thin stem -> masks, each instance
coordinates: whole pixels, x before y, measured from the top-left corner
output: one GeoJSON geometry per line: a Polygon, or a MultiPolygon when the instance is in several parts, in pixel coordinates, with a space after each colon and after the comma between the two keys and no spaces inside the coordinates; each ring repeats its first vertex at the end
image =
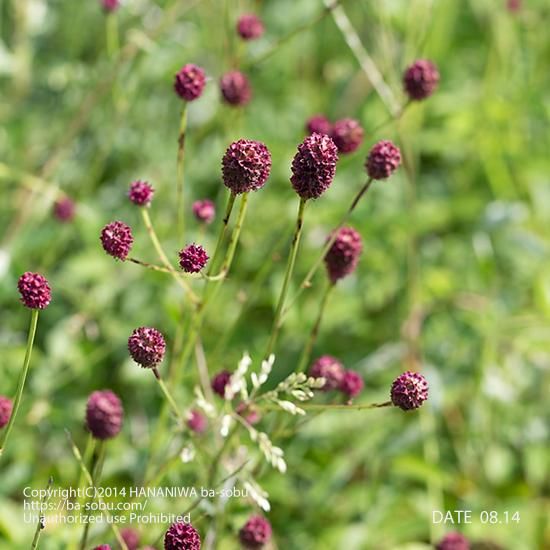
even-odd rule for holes
{"type": "Polygon", "coordinates": [[[178,138],[177,165],[177,197],[178,235],[182,243],[184,242],[185,209],[184,200],[184,172],[185,150],[185,143],[187,124],[187,102],[184,102],[182,109],[180,123],[178,138]]]}
{"type": "Polygon", "coordinates": [[[164,267],[153,264],[146,262],[140,260],[132,257],[127,257],[126,260],[133,263],[152,270],[160,272],[168,273],[172,273],[172,270],[168,269],[164,267]]]}
{"type": "Polygon", "coordinates": [[[30,362],[38,320],[39,310],[37,309],[32,309],[31,318],[28,336],[26,351],[22,370],[19,377],[13,409],[7,426],[0,437],[0,457],[2,456],[9,436],[14,424],[20,405],[27,376],[29,369],[30,362]]]}
{"type": "Polygon", "coordinates": [[[109,58],[114,58],[118,52],[119,48],[119,43],[118,20],[116,14],[114,12],[106,14],[106,42],[107,54],[109,58]]]}
{"type": "Polygon", "coordinates": [[[152,224],[147,208],[140,208],[143,220],[153,245],[159,258],[176,281],[188,294],[190,299],[194,304],[198,303],[198,298],[191,288],[189,284],[177,273],[168,259],[157,236],[152,224]]]}
{"type": "Polygon", "coordinates": [[[220,230],[217,241],[213,256],[206,274],[208,276],[212,275],[212,271],[213,272],[221,254],[222,246],[227,229],[229,221],[233,208],[236,198],[235,194],[231,193],[228,200],[225,213],[220,230]]]}
{"type": "Polygon", "coordinates": [[[305,208],[307,203],[305,199],[301,199],[299,206],[295,230],[291,246],[285,274],[283,284],[279,298],[275,314],[270,339],[264,356],[267,358],[272,352],[275,346],[279,331],[281,327],[282,315],[289,287],[293,272],[302,231],[305,208]]]}
{"type": "Polygon", "coordinates": [[[363,187],[359,191],[354,198],[350,206],[335,229],[332,231],[331,236],[327,241],[320,254],[305,277],[300,285],[298,290],[283,313],[283,318],[294,304],[303,291],[311,286],[311,280],[319,268],[329,250],[337,239],[338,230],[346,223],[360,200],[369,189],[372,183],[372,178],[369,178],[363,187]]]}
{"type": "MultiPolygon", "coordinates": [[[[300,403],[299,407],[306,410],[320,411],[341,410],[352,410],[356,411],[363,410],[388,407],[393,406],[391,401],[368,404],[360,404],[356,405],[350,404],[322,404],[300,403]]],[[[268,405],[263,407],[268,410],[274,410],[281,409],[276,405],[268,405]]]]}
{"type": "MultiPolygon", "coordinates": [[[[43,513],[41,513],[37,525],[31,546],[31,550],[35,550],[38,548],[38,544],[42,530],[46,529],[45,528],[45,517],[43,513]]],[[[41,499],[40,504],[40,511],[44,510],[44,505],[49,499],[49,492],[47,491],[41,499]]],[[[54,477],[50,476],[46,489],[49,489],[53,483],[53,478],[54,477]]]]}
{"type": "Polygon", "coordinates": [[[168,402],[171,407],[183,426],[185,422],[185,419],[183,415],[180,411],[178,406],[175,400],[168,389],[166,385],[160,376],[157,367],[152,369],[154,375],[158,382],[160,387],[168,402]]]}
{"type": "Polygon", "coordinates": [[[303,350],[297,369],[297,372],[301,372],[305,370],[311,355],[314,346],[317,339],[326,305],[331,292],[335,285],[330,281],[328,281],[322,296],[317,317],[314,325],[312,329],[306,345],[303,350]]]}
{"type": "Polygon", "coordinates": [[[369,130],[370,134],[373,135],[389,124],[393,122],[399,121],[409,107],[413,102],[409,99],[406,103],[401,106],[395,114],[389,116],[381,123],[373,129],[369,130]]]}

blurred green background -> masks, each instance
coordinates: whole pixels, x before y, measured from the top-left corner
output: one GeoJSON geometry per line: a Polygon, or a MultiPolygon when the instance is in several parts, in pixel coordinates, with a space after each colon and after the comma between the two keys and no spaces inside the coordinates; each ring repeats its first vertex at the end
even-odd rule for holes
{"type": "MultiPolygon", "coordinates": [[[[0,312],[0,394],[13,394],[24,352],[29,313],[18,303],[17,279],[24,270],[44,272],[53,289],[53,303],[41,316],[25,399],[0,470],[0,549],[29,548],[34,528],[22,524],[22,486],[44,487],[50,474],[58,485],[74,484],[77,468],[63,429],[68,428],[81,448],[86,438],[82,426],[86,398],[91,391],[108,387],[121,395],[127,416],[122,435],[109,445],[104,484],[131,485],[141,481],[161,402],[157,386],[127,356],[126,339],[134,327],[147,324],[163,330],[171,347],[181,316],[181,291],[169,277],[106,257],[98,240],[101,227],[116,218],[132,225],[136,239],[133,255],[147,261],[157,261],[137,212],[125,196],[131,180],[148,179],[157,190],[150,214],[165,248],[174,260],[180,245],[175,237],[176,146],[181,104],[171,87],[174,73],[188,61],[204,67],[210,78],[203,97],[190,106],[186,158],[187,201],[208,197],[218,203],[218,218],[206,231],[190,221],[189,238],[213,249],[227,193],[220,180],[220,160],[229,142],[240,137],[265,141],[273,156],[272,176],[264,189],[253,195],[232,271],[208,316],[202,339],[209,370],[233,369],[246,349],[258,362],[268,338],[298,204],[289,182],[290,164],[308,117],[321,111],[331,118],[356,117],[367,132],[360,151],[341,158],[331,190],[309,206],[294,282],[304,277],[330,231],[365,180],[364,158],[377,139],[390,138],[400,145],[407,162],[392,179],[376,183],[353,214],[351,224],[363,235],[364,252],[357,272],[339,285],[330,300],[314,355],[332,354],[362,373],[367,387],[358,402],[386,401],[392,380],[414,361],[430,381],[430,401],[418,412],[406,414],[396,409],[327,412],[314,417],[295,434],[275,440],[287,453],[287,475],[263,467],[257,480],[270,496],[275,548],[283,549],[421,549],[453,527],[431,524],[432,510],[472,509],[474,523],[458,527],[470,538],[515,550],[550,549],[549,509],[550,267],[550,70],[550,6],[546,0],[525,1],[517,14],[507,11],[505,0],[343,0],[344,11],[400,106],[406,101],[401,88],[402,70],[417,57],[433,58],[440,70],[442,83],[432,98],[408,108],[401,118],[373,132],[389,115],[330,14],[310,26],[324,8],[321,0],[182,0],[170,1],[127,0],[117,13],[121,51],[107,54],[104,14],[95,0],[2,0],[0,10],[0,312]],[[240,111],[221,104],[216,80],[234,66],[243,66],[253,85],[253,101],[240,111]],[[237,17],[245,11],[257,11],[267,27],[263,39],[241,44],[233,32],[237,17]],[[78,202],[75,222],[61,225],[50,213],[54,199],[64,193],[78,202]],[[520,523],[485,525],[477,519],[481,510],[520,512],[520,523]],[[302,31],[282,43],[261,63],[254,62],[302,25],[302,31]]],[[[293,370],[316,315],[324,274],[320,272],[286,320],[276,353],[276,380],[293,370]]],[[[253,507],[239,499],[230,502],[221,521],[220,549],[237,548],[236,533],[253,507]]],[[[162,485],[192,484],[199,480],[200,460],[170,469],[162,485]]],[[[80,528],[53,528],[45,530],[40,547],[61,550],[80,528]]],[[[184,409],[191,401],[196,369],[187,369],[184,386],[173,389],[184,409]]],[[[153,543],[162,527],[141,526],[144,541],[153,543]]],[[[92,542],[114,541],[107,529],[93,532],[92,542]]],[[[191,501],[171,502],[172,511],[185,509],[191,501]]],[[[204,534],[209,522],[203,518],[196,526],[204,534]]],[[[267,414],[262,429],[271,430],[272,420],[267,414]]],[[[240,443],[254,448],[245,433],[240,443]]]]}

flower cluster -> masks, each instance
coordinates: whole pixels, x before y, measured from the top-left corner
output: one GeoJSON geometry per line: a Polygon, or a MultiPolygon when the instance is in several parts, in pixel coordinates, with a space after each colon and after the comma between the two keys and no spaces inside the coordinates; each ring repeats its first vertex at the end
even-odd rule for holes
{"type": "Polygon", "coordinates": [[[127,257],[133,244],[134,240],[131,228],[121,221],[115,221],[106,225],[101,232],[100,238],[104,251],[116,259],[124,261],[127,257]]]}
{"type": "Polygon", "coordinates": [[[201,546],[201,539],[197,530],[190,524],[183,522],[177,522],[172,524],[166,532],[164,538],[164,546],[165,550],[200,550],[201,546]]]}
{"type": "Polygon", "coordinates": [[[222,169],[223,183],[235,195],[260,189],[266,182],[270,174],[272,161],[270,152],[263,142],[241,139],[230,144],[225,153],[222,159],[222,169]]]}
{"type": "Polygon", "coordinates": [[[128,194],[129,200],[133,203],[138,206],[147,206],[150,204],[154,194],[154,188],[147,182],[140,180],[135,180],[130,186],[128,194]]]}
{"type": "Polygon", "coordinates": [[[225,73],[220,80],[220,88],[223,100],[231,106],[244,106],[252,99],[252,90],[248,78],[244,73],[235,70],[225,73]]]}
{"type": "Polygon", "coordinates": [[[327,270],[329,278],[333,284],[350,274],[356,269],[363,246],[361,236],[357,231],[350,227],[344,227],[338,230],[335,240],[325,256],[324,260],[327,270]]]}
{"type": "Polygon", "coordinates": [[[13,405],[12,400],[5,396],[0,395],[0,429],[7,425],[10,419],[12,413],[13,405]]]}
{"type": "Polygon", "coordinates": [[[322,355],[310,366],[309,375],[314,378],[322,381],[322,385],[319,389],[323,391],[339,390],[350,399],[354,398],[362,391],[364,384],[362,377],[355,371],[345,369],[342,363],[336,358],[330,355],[322,355]]]}
{"type": "Polygon", "coordinates": [[[428,397],[428,382],[420,373],[408,371],[398,377],[393,383],[391,389],[391,400],[394,405],[406,411],[415,409],[421,406],[428,397]]]}
{"type": "Polygon", "coordinates": [[[115,437],[120,431],[122,427],[123,415],[123,409],[120,400],[114,393],[108,390],[96,391],[91,394],[88,400],[86,410],[86,425],[88,430],[95,439],[105,440],[115,437]]]}
{"type": "Polygon", "coordinates": [[[209,259],[208,254],[202,246],[192,243],[179,252],[179,264],[182,270],[187,273],[199,273],[205,266],[209,259]]]}
{"type": "Polygon", "coordinates": [[[26,272],[18,279],[18,289],[21,296],[21,301],[28,309],[44,309],[51,303],[51,289],[46,278],[37,273],[30,272],[26,272]]]}
{"type": "Polygon", "coordinates": [[[202,95],[206,82],[206,78],[205,71],[200,67],[194,64],[185,64],[175,76],[174,85],[174,89],[177,95],[182,99],[186,101],[193,101],[197,99],[202,95]]]}
{"type": "Polygon", "coordinates": [[[133,360],[144,368],[154,368],[163,360],[166,348],[165,340],[162,334],[157,329],[150,327],[139,327],[133,331],[128,340],[128,349],[133,360]]]}
{"type": "Polygon", "coordinates": [[[237,31],[241,38],[248,41],[253,40],[259,38],[263,35],[264,31],[264,26],[262,22],[259,17],[253,14],[244,14],[238,19],[237,26],[237,31]]]}

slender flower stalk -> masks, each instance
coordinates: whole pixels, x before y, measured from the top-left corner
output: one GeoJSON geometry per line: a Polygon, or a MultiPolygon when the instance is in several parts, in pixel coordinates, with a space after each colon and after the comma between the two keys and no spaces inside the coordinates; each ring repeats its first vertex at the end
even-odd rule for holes
{"type": "Polygon", "coordinates": [[[110,58],[114,58],[117,54],[119,50],[119,40],[118,19],[115,11],[106,14],[105,18],[106,28],[106,43],[107,53],[110,58]]]}
{"type": "Polygon", "coordinates": [[[141,266],[151,270],[171,274],[172,270],[169,269],[164,267],[149,263],[132,257],[129,257],[125,260],[130,262],[141,266]]]}
{"type": "Polygon", "coordinates": [[[185,426],[185,418],[180,411],[178,406],[175,400],[162,379],[159,372],[155,366],[152,371],[158,383],[170,406],[173,410],[181,424],[185,426]]]}
{"type": "Polygon", "coordinates": [[[29,369],[31,356],[36,332],[39,312],[39,309],[33,309],[32,311],[25,356],[22,370],[19,377],[13,408],[8,424],[0,437],[0,457],[2,456],[17,415],[22,398],[24,388],[29,369]]]}
{"type": "Polygon", "coordinates": [[[178,138],[177,165],[177,201],[178,223],[178,235],[182,243],[184,242],[185,224],[185,212],[184,189],[184,175],[185,153],[185,142],[187,126],[187,101],[184,100],[182,110],[178,138]]]}
{"type": "Polygon", "coordinates": [[[207,276],[211,276],[218,262],[222,252],[222,247],[229,221],[234,205],[236,198],[236,194],[230,193],[227,204],[224,217],[222,221],[222,226],[221,226],[216,245],[209,267],[206,274],[207,276]]]}
{"type": "MultiPolygon", "coordinates": [[[[35,550],[37,549],[42,530],[45,528],[44,515],[40,514],[39,518],[31,546],[31,550],[35,550]]],[[[46,504],[49,499],[49,490],[42,497],[40,503],[40,510],[44,510],[46,504]]],[[[53,483],[53,478],[54,477],[50,476],[46,489],[50,489],[50,488],[53,483]]]]}
{"type": "Polygon", "coordinates": [[[299,206],[295,229],[283,283],[276,310],[269,342],[264,356],[269,357],[275,346],[279,331],[281,327],[282,316],[289,287],[293,272],[303,227],[304,216],[307,200],[301,197],[299,206]]]}
{"type": "Polygon", "coordinates": [[[324,290],[319,307],[318,314],[314,325],[312,329],[306,345],[303,350],[296,372],[303,372],[306,368],[309,362],[313,348],[317,339],[325,309],[330,295],[335,285],[332,281],[328,281],[324,290]]]}
{"type": "MultiPolygon", "coordinates": [[[[307,410],[325,412],[323,411],[340,410],[356,411],[379,408],[383,408],[393,406],[391,401],[386,402],[379,403],[361,404],[356,405],[350,404],[322,404],[304,403],[300,403],[300,408],[307,410]]],[[[271,410],[278,410],[278,406],[269,404],[263,407],[263,408],[271,410]]]]}

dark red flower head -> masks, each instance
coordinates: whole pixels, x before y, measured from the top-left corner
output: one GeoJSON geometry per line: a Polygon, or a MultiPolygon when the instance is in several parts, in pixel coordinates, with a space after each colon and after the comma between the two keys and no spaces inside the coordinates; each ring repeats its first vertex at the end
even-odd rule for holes
{"type": "Polygon", "coordinates": [[[292,171],[291,182],[294,189],[301,198],[306,200],[320,197],[330,186],[334,177],[338,158],[337,148],[330,136],[315,133],[310,136],[306,137],[302,143],[298,146],[298,150],[292,162],[292,171]]]}
{"type": "Polygon", "coordinates": [[[26,272],[21,275],[18,281],[18,289],[21,296],[21,301],[27,308],[34,309],[45,309],[51,301],[51,289],[46,278],[37,273],[30,272],[26,272]]]}
{"type": "Polygon", "coordinates": [[[230,105],[235,106],[242,106],[246,104],[251,100],[252,92],[249,81],[245,74],[236,70],[225,73],[221,78],[220,83],[220,88],[224,101],[230,105]]]}
{"type": "Polygon", "coordinates": [[[244,14],[238,19],[237,26],[237,31],[241,38],[245,40],[253,40],[258,38],[262,36],[264,32],[264,26],[262,22],[259,17],[253,14],[244,14]]]}
{"type": "Polygon", "coordinates": [[[95,547],[93,550],[111,550],[111,546],[107,544],[102,544],[100,545],[95,547]]]}
{"type": "Polygon", "coordinates": [[[403,84],[405,91],[411,100],[419,101],[427,98],[434,92],[438,85],[440,76],[437,67],[432,61],[421,59],[416,61],[407,68],[403,76],[403,84]]]}
{"type": "Polygon", "coordinates": [[[437,544],[437,550],[469,550],[470,546],[468,540],[461,534],[457,532],[451,532],[444,536],[442,540],[437,544]]]}
{"type": "Polygon", "coordinates": [[[128,340],[128,349],[133,360],[144,368],[151,368],[156,367],[163,360],[166,348],[165,340],[161,332],[154,328],[150,327],[139,327],[133,331],[128,340]]]}
{"type": "Polygon", "coordinates": [[[422,375],[416,372],[406,371],[394,380],[391,389],[391,400],[394,405],[406,411],[419,408],[428,398],[428,382],[422,375]]]}
{"type": "Polygon", "coordinates": [[[222,162],[222,175],[225,186],[229,188],[233,194],[238,194],[246,192],[258,190],[265,184],[270,174],[272,161],[270,152],[263,142],[241,139],[230,144],[223,157],[222,162]]]}
{"type": "Polygon", "coordinates": [[[180,98],[187,101],[192,101],[198,99],[202,94],[206,82],[205,71],[200,67],[193,64],[185,64],[175,76],[174,89],[180,98]]]}
{"type": "Polygon", "coordinates": [[[375,144],[370,151],[365,164],[369,177],[375,180],[385,179],[391,176],[394,171],[398,168],[401,162],[401,156],[399,148],[394,145],[390,140],[382,140],[375,144]]]}
{"type": "Polygon", "coordinates": [[[345,118],[335,122],[332,129],[331,136],[340,153],[350,153],[356,150],[362,143],[364,135],[364,131],[360,124],[357,120],[350,118],[345,118]]]}
{"type": "Polygon", "coordinates": [[[104,11],[109,12],[113,12],[117,10],[120,6],[120,0],[101,0],[102,8],[103,6],[104,11]]]}
{"type": "Polygon", "coordinates": [[[215,218],[216,211],[214,203],[211,200],[206,199],[200,200],[194,202],[192,206],[193,214],[197,220],[206,224],[210,224],[215,218]]]}
{"type": "Polygon", "coordinates": [[[242,544],[249,549],[258,549],[263,547],[271,539],[272,533],[272,529],[270,523],[266,518],[253,514],[239,532],[239,537],[242,544]]]}
{"type": "Polygon", "coordinates": [[[357,396],[363,390],[364,384],[363,380],[359,373],[355,371],[351,370],[346,370],[344,373],[341,384],[339,389],[346,395],[351,399],[352,398],[357,396]]]}
{"type": "Polygon", "coordinates": [[[7,425],[11,416],[13,405],[12,400],[5,396],[0,395],[0,429],[7,425]]]}
{"type": "Polygon", "coordinates": [[[237,406],[235,410],[236,413],[245,419],[248,424],[253,425],[257,424],[261,419],[261,414],[257,406],[251,403],[240,402],[237,406]]]}
{"type": "Polygon", "coordinates": [[[326,135],[330,135],[332,131],[332,125],[328,119],[324,115],[315,115],[309,118],[306,123],[306,132],[310,135],[314,133],[322,134],[326,135]]]}
{"type": "Polygon", "coordinates": [[[507,0],[506,4],[507,10],[513,13],[517,12],[521,9],[522,5],[522,0],[507,0]]]}
{"type": "Polygon", "coordinates": [[[329,355],[323,355],[316,360],[311,366],[309,370],[309,375],[315,378],[325,378],[325,383],[321,390],[326,391],[338,389],[342,381],[344,374],[344,367],[340,361],[334,357],[329,355]]]}
{"type": "Polygon", "coordinates": [[[130,252],[133,242],[133,235],[130,227],[121,221],[115,221],[106,225],[101,232],[100,239],[105,252],[117,259],[124,261],[130,252]]]}
{"type": "Polygon", "coordinates": [[[140,539],[140,535],[138,531],[134,528],[128,527],[129,528],[124,528],[120,530],[120,534],[126,545],[129,550],[137,550],[139,546],[140,539]]]}
{"type": "Polygon", "coordinates": [[[198,410],[194,409],[189,412],[187,420],[187,425],[189,429],[198,434],[203,433],[207,428],[207,420],[204,414],[198,410]]]}
{"type": "Polygon", "coordinates": [[[115,437],[121,430],[123,418],[123,409],[119,398],[112,392],[108,390],[93,392],[88,399],[86,413],[86,424],[89,431],[94,438],[104,440],[115,437]]]}
{"type": "Polygon", "coordinates": [[[58,221],[63,222],[69,222],[74,219],[75,213],[76,208],[74,202],[70,198],[65,196],[55,201],[53,208],[53,212],[54,216],[58,221]]]}
{"type": "Polygon", "coordinates": [[[131,202],[138,206],[146,206],[150,204],[153,197],[155,191],[153,187],[146,181],[136,180],[131,184],[129,189],[128,196],[131,202]]]}
{"type": "Polygon", "coordinates": [[[211,386],[213,391],[221,397],[224,398],[225,396],[225,391],[226,387],[229,382],[231,375],[230,371],[224,370],[216,374],[213,378],[211,382],[211,386]]]}
{"type": "Polygon", "coordinates": [[[351,227],[343,227],[338,230],[336,239],[327,253],[324,259],[330,281],[334,283],[355,271],[363,248],[362,240],[360,234],[351,227]]]}
{"type": "Polygon", "coordinates": [[[187,273],[198,273],[204,268],[209,258],[209,257],[205,250],[201,245],[191,244],[179,252],[179,264],[182,270],[187,273]]]}
{"type": "Polygon", "coordinates": [[[167,531],[164,538],[164,546],[165,550],[200,550],[201,546],[201,541],[200,536],[196,529],[190,524],[183,522],[178,522],[172,524],[167,531]]]}

